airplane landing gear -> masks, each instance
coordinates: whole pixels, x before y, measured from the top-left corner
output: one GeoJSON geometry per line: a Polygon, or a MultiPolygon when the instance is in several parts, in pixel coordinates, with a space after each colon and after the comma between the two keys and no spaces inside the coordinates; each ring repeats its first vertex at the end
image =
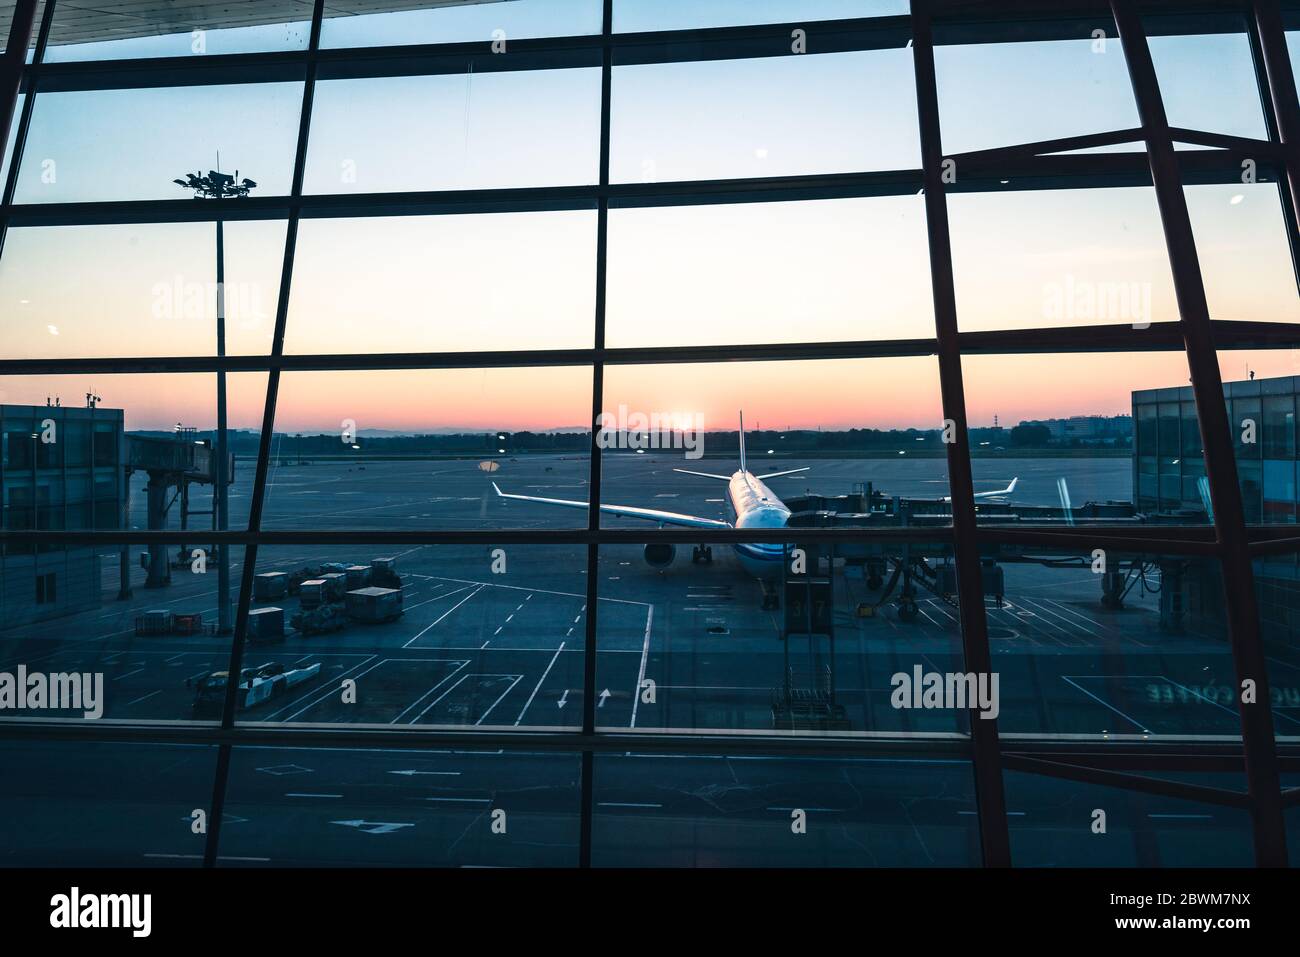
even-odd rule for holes
{"type": "Polygon", "coordinates": [[[884,563],[879,561],[868,561],[866,565],[866,586],[869,590],[876,591],[880,589],[884,582],[884,563]]]}
{"type": "Polygon", "coordinates": [[[903,571],[903,578],[902,589],[898,603],[898,612],[900,620],[910,622],[916,620],[919,614],[919,607],[916,600],[916,590],[912,582],[911,568],[905,567],[903,571]]]}
{"type": "Polygon", "coordinates": [[[713,559],[711,546],[701,545],[692,548],[692,564],[711,564],[713,559]]]}

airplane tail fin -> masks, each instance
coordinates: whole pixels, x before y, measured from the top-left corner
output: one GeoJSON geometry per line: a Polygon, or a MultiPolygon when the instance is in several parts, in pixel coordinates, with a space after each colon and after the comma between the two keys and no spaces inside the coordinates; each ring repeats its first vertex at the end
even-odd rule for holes
{"type": "Polygon", "coordinates": [[[743,421],[743,409],[739,414],[739,430],[738,434],[739,450],[739,461],[740,469],[743,473],[747,470],[746,461],[745,438],[745,433],[743,421]]]}

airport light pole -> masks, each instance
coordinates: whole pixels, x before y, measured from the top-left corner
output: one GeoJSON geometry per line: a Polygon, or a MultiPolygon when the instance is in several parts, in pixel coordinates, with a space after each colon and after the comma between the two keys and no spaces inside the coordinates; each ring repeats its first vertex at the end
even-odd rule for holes
{"type": "MultiPolygon", "coordinates": [[[[214,494],[213,499],[217,530],[228,531],[228,491],[226,471],[228,460],[226,371],[223,367],[217,371],[217,434],[213,472],[214,494]]],[[[234,199],[246,197],[257,184],[249,179],[237,180],[238,170],[234,176],[210,170],[206,176],[187,173],[185,179],[174,179],[175,184],[194,191],[194,199],[234,199]]],[[[216,275],[217,287],[216,320],[217,355],[220,359],[225,357],[224,235],[222,219],[216,220],[216,275]]],[[[222,544],[218,551],[218,633],[229,634],[233,629],[230,589],[230,569],[227,545],[222,544]]]]}

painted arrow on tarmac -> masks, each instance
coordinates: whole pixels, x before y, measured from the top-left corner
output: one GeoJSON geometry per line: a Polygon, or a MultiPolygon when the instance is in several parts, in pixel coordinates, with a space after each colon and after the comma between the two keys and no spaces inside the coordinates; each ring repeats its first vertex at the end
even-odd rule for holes
{"type": "Polygon", "coordinates": [[[561,697],[558,701],[557,704],[559,708],[563,708],[567,703],[567,698],[569,693],[569,689],[565,689],[561,697]]]}
{"type": "Polygon", "coordinates": [[[358,819],[347,821],[331,821],[330,823],[344,826],[353,827],[371,834],[381,834],[394,832],[402,828],[415,826],[414,823],[372,822],[358,819]]]}
{"type": "Polygon", "coordinates": [[[421,775],[438,775],[457,776],[462,773],[458,771],[422,771],[411,769],[407,770],[392,770],[386,773],[408,776],[421,775]]]}
{"type": "Polygon", "coordinates": [[[611,693],[607,687],[600,693],[598,707],[603,707],[606,701],[611,694],[611,693]]]}

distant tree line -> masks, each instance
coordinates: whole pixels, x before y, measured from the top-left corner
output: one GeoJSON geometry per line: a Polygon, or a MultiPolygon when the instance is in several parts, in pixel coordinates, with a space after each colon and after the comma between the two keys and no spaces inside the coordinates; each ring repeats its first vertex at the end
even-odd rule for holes
{"type": "MultiPolygon", "coordinates": [[[[359,435],[346,445],[338,433],[320,434],[275,433],[271,453],[280,460],[343,455],[353,451],[387,455],[466,454],[489,456],[520,453],[584,453],[590,451],[591,434],[577,431],[547,432],[520,431],[480,433],[443,433],[408,435],[359,435]]],[[[747,431],[746,448],[755,455],[771,449],[776,453],[942,450],[942,429],[849,429],[835,430],[747,431]]],[[[970,444],[977,449],[1129,448],[1132,436],[1111,434],[1081,438],[1055,439],[1049,426],[1034,422],[1024,422],[1012,428],[971,428],[970,444]]],[[[232,429],[228,434],[228,445],[241,460],[257,455],[260,437],[256,431],[232,429]]],[[[705,432],[704,449],[708,455],[738,453],[737,432],[705,432]]],[[[671,433],[662,433],[656,447],[663,449],[680,448],[680,442],[674,444],[671,433]]],[[[199,431],[196,439],[212,441],[212,432],[199,431]]],[[[172,433],[147,432],[138,434],[165,436],[172,433]]]]}

